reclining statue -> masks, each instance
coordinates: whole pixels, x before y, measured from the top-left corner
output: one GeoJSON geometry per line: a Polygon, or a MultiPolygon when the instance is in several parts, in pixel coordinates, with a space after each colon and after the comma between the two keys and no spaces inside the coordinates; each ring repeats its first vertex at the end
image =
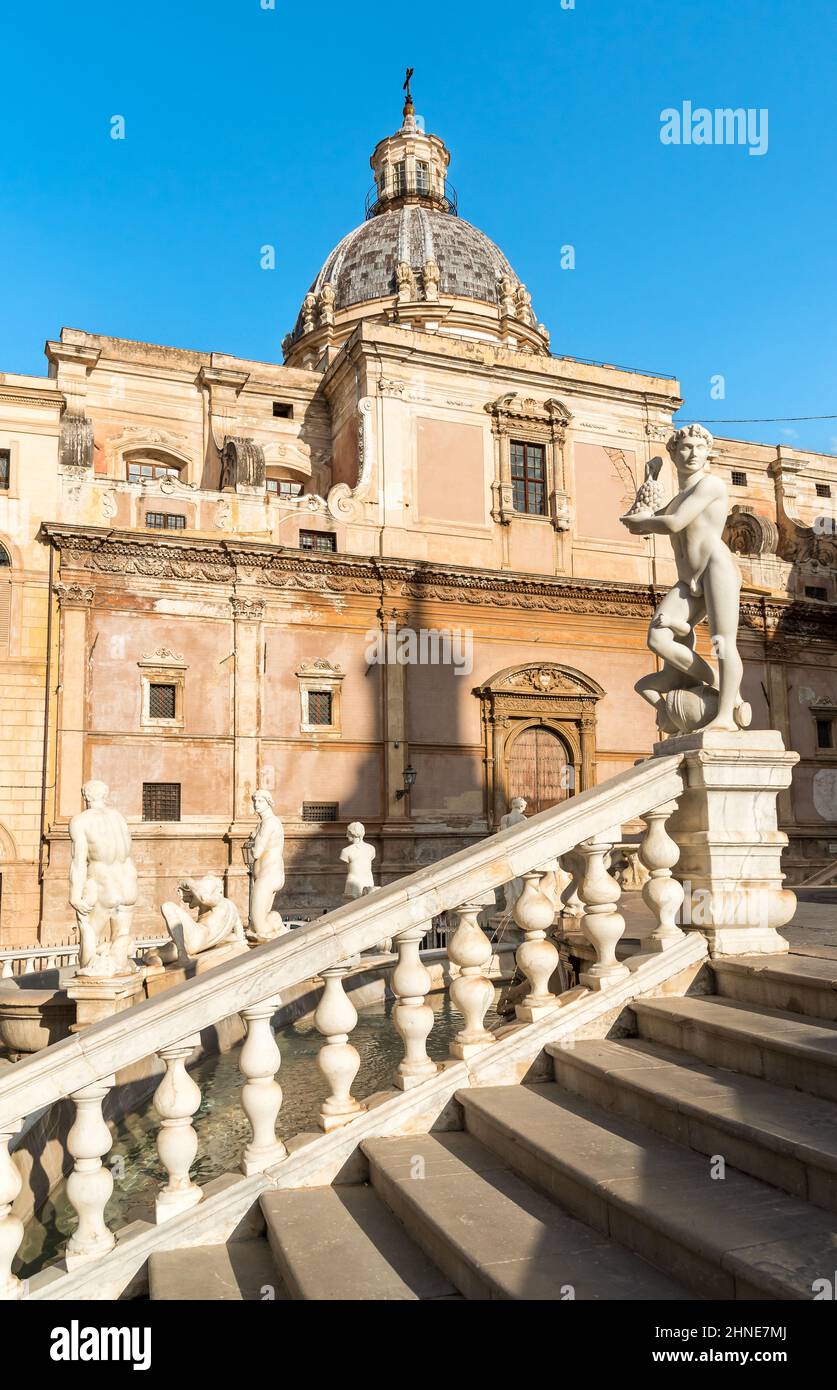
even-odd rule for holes
{"type": "Polygon", "coordinates": [[[663,534],[671,538],[678,578],[656,609],[648,633],[648,647],[663,663],[661,670],[643,677],[634,688],[656,711],[658,728],[667,735],[714,729],[734,732],[750,725],[751,707],[743,701],[740,689],[744,669],[737,647],[741,577],[734,558],[722,538],[730,505],[725,481],[710,471],[711,434],[698,423],[679,428],[666,447],[676,466],[680,491],[669,503],[659,506],[659,460],[652,460],[646,468],[646,478],[629,513],[620,519],[633,535],[663,534]],[[706,617],[713,649],[718,661],[719,673],[696,652],[695,628],[706,617]]]}
{"type": "Polygon", "coordinates": [[[171,941],[158,950],[159,959],[164,963],[180,962],[218,947],[237,944],[244,950],[247,944],[240,916],[235,904],[224,896],[224,884],[220,877],[208,875],[198,879],[183,880],[178,887],[181,903],[167,902],[162,904],[161,910],[171,941]]]}

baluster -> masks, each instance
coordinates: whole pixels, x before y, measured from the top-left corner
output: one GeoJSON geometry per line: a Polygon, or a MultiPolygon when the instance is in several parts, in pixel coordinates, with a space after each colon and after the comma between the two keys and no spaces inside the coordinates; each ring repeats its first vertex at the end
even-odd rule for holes
{"type": "Polygon", "coordinates": [[[684,900],[684,888],[672,875],[671,871],[680,856],[679,847],[667,831],[666,822],[677,808],[677,801],[671,801],[644,815],[646,829],[638,855],[651,876],[642,889],[643,899],[654,915],[657,925],[653,932],[643,940],[643,946],[649,950],[661,951],[683,939],[685,935],[674,919],[684,900]]]}
{"type": "Polygon", "coordinates": [[[45,969],[50,970],[57,968],[57,960],[56,953],[53,951],[48,954],[46,958],[45,969]]]}
{"type": "Polygon", "coordinates": [[[16,1300],[23,1296],[23,1283],[11,1272],[13,1262],[23,1237],[24,1229],[23,1222],[12,1211],[13,1204],[22,1189],[22,1179],[16,1163],[9,1151],[9,1143],[21,1128],[19,1123],[0,1132],[0,1300],[16,1300]]]}
{"type": "Polygon", "coordinates": [[[165,1064],[166,1071],[154,1095],[154,1106],[162,1121],[157,1140],[158,1156],[168,1175],[168,1184],[156,1195],[155,1218],[158,1224],[197,1204],[203,1195],[199,1186],[191,1180],[190,1169],[197,1153],[198,1141],[191,1119],[201,1102],[200,1089],[186,1070],[185,1061],[200,1043],[200,1035],[194,1035],[159,1050],[159,1055],[165,1064]]]}
{"type": "Polygon", "coordinates": [[[342,982],[351,967],[349,962],[321,970],[325,987],[314,1015],[314,1024],[326,1040],[318,1053],[318,1063],[331,1089],[321,1108],[319,1122],[322,1129],[328,1132],[347,1123],[366,1108],[351,1095],[351,1087],[360,1065],[360,1055],[348,1039],[357,1022],[357,1011],[345,991],[342,982]]]}
{"type": "Polygon", "coordinates": [[[557,1006],[557,998],[549,989],[549,982],[559,962],[559,951],[547,935],[555,919],[555,903],[538,888],[544,873],[541,869],[523,874],[523,889],[514,906],[514,919],[526,937],[515,954],[517,966],[529,982],[530,990],[515,1010],[518,1020],[531,1023],[557,1006]]]}
{"type": "Polygon", "coordinates": [[[284,1094],[276,1078],[281,1062],[281,1054],[272,1030],[271,1019],[282,1000],[276,997],[241,1010],[247,1026],[247,1035],[240,1054],[239,1067],[245,1081],[242,1091],[242,1106],[252,1129],[252,1137],[242,1153],[241,1170],[247,1176],[260,1172],[287,1156],[286,1146],[276,1135],[276,1123],[284,1094]]]}
{"type": "Polygon", "coordinates": [[[22,973],[25,976],[35,973],[35,957],[28,954],[25,958],[22,973]]]}
{"type": "Polygon", "coordinates": [[[4,956],[2,963],[2,969],[0,969],[0,978],[6,979],[14,977],[13,962],[12,958],[8,956],[4,956]]]}
{"type": "Polygon", "coordinates": [[[608,872],[604,862],[612,850],[615,839],[614,833],[610,832],[582,842],[575,851],[582,859],[583,869],[578,892],[584,907],[581,928],[596,951],[597,960],[579,975],[580,983],[591,989],[597,990],[625,979],[630,973],[626,965],[616,959],[616,945],[625,932],[624,918],[614,909],[621,896],[621,886],[608,872]]]}
{"type": "Polygon", "coordinates": [[[113,1174],[101,1161],[112,1145],[112,1135],[102,1113],[102,1104],[115,1081],[115,1075],[93,1083],[74,1093],[71,1098],[75,1105],[75,1118],[67,1137],[67,1148],[74,1161],[74,1168],[67,1179],[66,1194],[78,1217],[78,1226],[68,1241],[65,1257],[67,1268],[71,1269],[108,1253],[116,1245],[115,1237],[105,1222],[104,1211],[113,1189],[113,1174]]]}
{"type": "Polygon", "coordinates": [[[479,924],[478,917],[483,907],[493,905],[495,895],[491,893],[476,896],[454,911],[457,922],[455,930],[449,937],[447,951],[449,959],[459,972],[451,978],[450,993],[452,1004],[463,1016],[465,1025],[458,1033],[450,1045],[450,1055],[457,1059],[466,1060],[495,1042],[496,1036],[484,1026],[485,1015],[494,998],[494,987],[487,974],[493,954],[493,946],[479,924]]]}
{"type": "Polygon", "coordinates": [[[427,925],[412,927],[398,935],[395,942],[398,959],[389,981],[398,1001],[393,1011],[394,1024],[405,1045],[405,1053],[396,1070],[394,1080],[397,1087],[407,1090],[437,1073],[437,1064],[427,1056],[426,1040],[433,1027],[433,1009],[424,1002],[432,981],[430,974],[420,957],[420,945],[428,929],[427,925]]]}

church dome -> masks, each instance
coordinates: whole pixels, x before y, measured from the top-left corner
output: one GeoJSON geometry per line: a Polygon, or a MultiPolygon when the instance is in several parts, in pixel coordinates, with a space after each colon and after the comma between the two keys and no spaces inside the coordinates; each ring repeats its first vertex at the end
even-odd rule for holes
{"type": "Polygon", "coordinates": [[[327,283],[334,289],[336,311],[368,301],[391,297],[398,289],[396,270],[399,264],[409,264],[420,283],[426,262],[435,262],[439,268],[439,293],[481,301],[498,308],[498,287],[505,276],[515,288],[521,283],[503,253],[482,231],[460,217],[411,202],[371,218],[346,235],[330,254],[309,290],[317,297],[327,283]]]}
{"type": "Polygon", "coordinates": [[[439,136],[424,133],[408,91],[401,128],[377,144],[370,160],[375,182],[367,200],[366,221],[347,234],[328,256],[304,298],[293,332],[283,342],[286,363],[311,366],[327,361],[363,318],[424,332],[492,341],[526,352],[548,353],[550,337],[543,325],[536,322],[529,294],[500,249],[482,231],[458,216],[456,195],[446,178],[451,155],[439,136]]]}

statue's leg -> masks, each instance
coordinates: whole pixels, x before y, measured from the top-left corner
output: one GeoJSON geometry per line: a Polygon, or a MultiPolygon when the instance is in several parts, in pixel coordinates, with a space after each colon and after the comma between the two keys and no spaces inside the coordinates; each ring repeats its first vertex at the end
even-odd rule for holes
{"type": "Polygon", "coordinates": [[[743,664],[737,649],[740,581],[736,570],[733,575],[727,567],[713,567],[705,573],[703,582],[709,628],[719,665],[719,698],[717,714],[707,728],[735,731],[739,728],[735,718],[735,709],[741,702],[740,688],[743,675],[743,664]]]}
{"type": "Polygon", "coordinates": [[[171,902],[162,904],[161,911],[171,939],[171,944],[160,949],[160,956],[164,963],[185,962],[189,957],[185,932],[186,922],[192,925],[192,920],[182,905],[171,902]]]}
{"type": "MultiPolygon", "coordinates": [[[[705,684],[716,689],[717,683],[715,670],[694,650],[694,629],[704,616],[705,606],[702,598],[690,594],[686,585],[680,582],[669,591],[660,604],[649,627],[648,644],[651,651],[682,676],[686,675],[688,684],[705,684]]],[[[665,689],[677,688],[685,683],[675,677],[665,689]]]]}
{"type": "Polygon", "coordinates": [[[113,909],[111,916],[111,954],[115,967],[115,973],[120,974],[134,973],[135,967],[130,959],[131,939],[131,929],[134,909],[123,905],[113,909]]]}
{"type": "Polygon", "coordinates": [[[89,914],[78,913],[77,919],[79,934],[79,967],[87,967],[94,957],[96,950],[96,930],[89,914]]]}

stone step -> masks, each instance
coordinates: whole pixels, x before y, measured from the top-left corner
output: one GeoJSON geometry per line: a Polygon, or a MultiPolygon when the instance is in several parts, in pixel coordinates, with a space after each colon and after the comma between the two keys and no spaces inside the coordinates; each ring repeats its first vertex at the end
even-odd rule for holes
{"type": "Polygon", "coordinates": [[[555,1081],[567,1090],[626,1118],[645,1124],[661,1135],[705,1155],[722,1155],[728,1164],[804,1200],[837,1213],[837,1108],[833,1103],[780,1087],[766,1081],[700,1063],[681,1052],[641,1040],[576,1041],[572,1046],[546,1045],[553,1060],[555,1081]]]}
{"type": "Polygon", "coordinates": [[[724,999],[736,999],[739,1003],[764,1005],[772,1009],[783,1009],[791,1013],[837,1022],[837,961],[807,956],[788,955],[784,956],[736,956],[734,960],[715,960],[712,964],[718,994],[724,999]]]}
{"type": "Polygon", "coordinates": [[[265,1239],[251,1239],[220,1245],[191,1247],[152,1253],[149,1259],[149,1296],[152,1301],[263,1301],[286,1298],[269,1245],[265,1239]]]}
{"type": "Polygon", "coordinates": [[[694,996],[677,998],[637,999],[632,1004],[640,1037],[686,1052],[707,1063],[764,1079],[832,1101],[837,1100],[837,1024],[808,1020],[792,1012],[750,1005],[717,996],[694,996]]]}
{"type": "Polygon", "coordinates": [[[540,1085],[475,1088],[457,1093],[469,1133],[500,1156],[521,1175],[591,1227],[632,1250],[691,1289],[696,1296],[711,1299],[812,1299],[812,1284],[833,1264],[837,1225],[830,1214],[727,1167],[723,1179],[713,1178],[711,1161],[548,1083],[540,1085]]]}
{"type": "Polygon", "coordinates": [[[294,1300],[428,1300],[456,1298],[456,1290],[416,1246],[369,1185],[341,1185],[325,1188],[282,1190],[262,1194],[261,1203],[271,1249],[289,1297],[294,1300]]]}
{"type": "MultiPolygon", "coordinates": [[[[363,1144],[374,1188],[422,1249],[468,1299],[542,1300],[673,1300],[689,1298],[688,1290],[594,1229],[574,1218],[511,1171],[508,1165],[466,1133],[443,1134],[367,1140],[363,1144]]],[[[522,1089],[512,1085],[502,1091],[522,1089]]]]}

